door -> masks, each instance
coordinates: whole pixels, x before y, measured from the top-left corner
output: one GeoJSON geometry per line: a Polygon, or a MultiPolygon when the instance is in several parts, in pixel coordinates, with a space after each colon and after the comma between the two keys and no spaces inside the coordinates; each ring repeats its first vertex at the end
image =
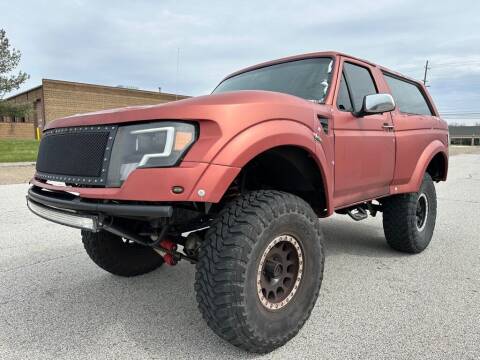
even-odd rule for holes
{"type": "Polygon", "coordinates": [[[352,60],[343,61],[343,66],[335,100],[336,104],[334,112],[334,148],[335,152],[334,175],[334,208],[339,208],[382,196],[389,193],[389,186],[393,179],[395,164],[395,139],[391,114],[387,113],[356,117],[354,113],[360,111],[363,104],[363,100],[366,95],[378,93],[378,87],[372,75],[372,68],[360,62],[352,60]]]}

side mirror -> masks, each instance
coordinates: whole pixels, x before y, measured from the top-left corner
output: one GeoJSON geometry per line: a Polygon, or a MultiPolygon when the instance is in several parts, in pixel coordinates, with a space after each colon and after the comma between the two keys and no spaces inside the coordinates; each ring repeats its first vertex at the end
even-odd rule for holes
{"type": "Polygon", "coordinates": [[[358,116],[365,116],[375,114],[394,111],[395,107],[395,102],[393,98],[390,94],[373,94],[371,95],[367,95],[364,97],[363,104],[361,111],[356,114],[358,116]]]}

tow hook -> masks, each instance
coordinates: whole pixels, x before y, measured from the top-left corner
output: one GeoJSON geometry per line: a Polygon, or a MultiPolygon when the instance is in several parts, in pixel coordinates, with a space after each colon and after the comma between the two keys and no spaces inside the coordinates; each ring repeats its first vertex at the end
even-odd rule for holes
{"type": "Polygon", "coordinates": [[[160,247],[170,252],[173,252],[177,250],[177,244],[172,241],[168,239],[163,239],[159,244],[160,247]]]}
{"type": "Polygon", "coordinates": [[[168,265],[173,266],[177,264],[177,260],[175,260],[174,256],[171,254],[168,253],[163,256],[164,262],[168,265]]]}
{"type": "Polygon", "coordinates": [[[158,245],[158,247],[154,247],[154,250],[163,257],[164,262],[168,265],[172,266],[176,265],[181,258],[181,256],[176,252],[177,248],[177,244],[176,244],[172,241],[167,239],[163,239],[158,245]]]}
{"type": "Polygon", "coordinates": [[[150,242],[143,236],[132,232],[113,223],[113,219],[107,224],[102,221],[102,229],[116,235],[133,241],[144,246],[150,247],[163,257],[165,263],[172,266],[177,264],[182,258],[193,264],[197,262],[197,259],[190,256],[185,255],[177,250],[177,244],[170,239],[164,238],[167,233],[168,226],[164,226],[159,234],[153,234],[150,236],[152,241],[150,242]]]}

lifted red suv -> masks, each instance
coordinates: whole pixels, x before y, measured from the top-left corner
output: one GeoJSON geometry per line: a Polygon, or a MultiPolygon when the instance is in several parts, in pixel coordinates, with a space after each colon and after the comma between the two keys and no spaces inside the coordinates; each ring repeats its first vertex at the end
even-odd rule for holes
{"type": "Polygon", "coordinates": [[[132,107],[73,116],[56,120],[44,131],[36,167],[37,171],[28,192],[28,206],[34,213],[51,221],[81,229],[86,252],[98,266],[116,275],[133,276],[150,272],[165,263],[172,265],[183,259],[196,264],[195,289],[200,310],[209,325],[219,336],[248,351],[268,352],[280,346],[296,335],[311,313],[320,290],[324,261],[320,218],[336,213],[349,215],[357,221],[382,211],[386,241],[394,249],[410,253],[422,252],[432,239],[436,216],[436,199],[434,181],[446,180],[448,163],[448,132],[424,86],[419,82],[369,62],[335,52],[322,52],[291,57],[257,65],[229,75],[216,88],[212,94],[161,105],[132,107]]]}

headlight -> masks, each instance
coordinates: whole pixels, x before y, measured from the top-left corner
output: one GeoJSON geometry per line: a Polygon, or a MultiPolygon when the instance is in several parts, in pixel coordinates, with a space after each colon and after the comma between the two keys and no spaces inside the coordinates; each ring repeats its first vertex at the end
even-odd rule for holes
{"type": "Polygon", "coordinates": [[[136,125],[122,126],[118,128],[113,147],[108,171],[107,186],[113,187],[118,186],[126,179],[131,172],[137,168],[168,167],[177,165],[181,158],[196,139],[196,130],[194,124],[179,122],[156,122],[154,123],[145,123],[136,125]]]}

